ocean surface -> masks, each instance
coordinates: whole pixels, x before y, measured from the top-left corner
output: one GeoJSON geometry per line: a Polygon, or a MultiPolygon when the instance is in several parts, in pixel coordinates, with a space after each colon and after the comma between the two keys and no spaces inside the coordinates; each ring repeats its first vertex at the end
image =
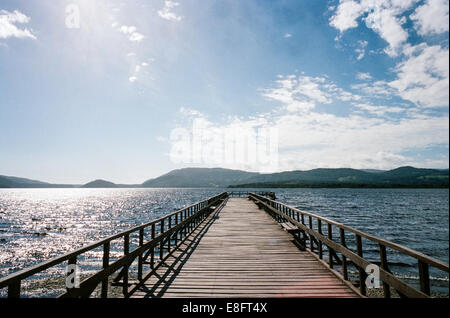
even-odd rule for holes
{"type": "MultiPolygon", "coordinates": [[[[0,189],[0,278],[7,275],[40,262],[76,249],[128,228],[145,223],[228,189],[0,189]]],[[[449,189],[263,189],[276,192],[277,200],[303,210],[330,218],[363,231],[408,247],[446,262],[449,262],[449,189]]],[[[391,270],[413,285],[417,285],[417,262],[412,258],[388,250],[388,258],[391,270]]],[[[431,269],[432,285],[434,290],[448,294],[448,274],[431,269]]],[[[379,261],[378,246],[363,239],[365,257],[375,261],[379,261]]],[[[79,262],[81,268],[92,269],[100,263],[101,251],[79,262]]],[[[47,279],[61,269],[52,269],[27,280],[29,285],[35,280],[47,279]]],[[[27,290],[27,282],[23,282],[28,296],[39,296],[46,291],[33,289],[27,290]]],[[[5,295],[5,290],[1,290],[0,297],[5,295]]]]}

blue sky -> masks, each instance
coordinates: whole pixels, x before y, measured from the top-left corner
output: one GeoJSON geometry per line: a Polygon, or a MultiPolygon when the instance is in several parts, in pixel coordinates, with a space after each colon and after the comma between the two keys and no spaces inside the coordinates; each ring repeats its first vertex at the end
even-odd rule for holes
{"type": "Polygon", "coordinates": [[[179,127],[192,134],[193,122],[201,122],[206,131],[219,133],[236,126],[252,129],[272,127],[277,130],[277,165],[272,171],[334,167],[389,169],[404,165],[440,168],[448,168],[449,123],[448,0],[250,1],[209,1],[203,0],[155,1],[71,1],[3,0],[0,6],[0,173],[62,183],[83,183],[98,178],[124,183],[139,183],[173,169],[189,166],[219,166],[259,171],[257,166],[244,161],[219,164],[205,156],[201,162],[174,160],[171,155],[175,142],[170,135],[179,127]]]}

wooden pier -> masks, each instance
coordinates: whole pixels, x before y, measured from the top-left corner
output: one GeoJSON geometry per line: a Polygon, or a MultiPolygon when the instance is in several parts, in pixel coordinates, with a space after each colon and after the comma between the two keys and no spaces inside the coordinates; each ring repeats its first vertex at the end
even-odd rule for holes
{"type": "Polygon", "coordinates": [[[72,281],[78,260],[94,251],[101,251],[100,267],[96,272],[85,277],[78,286],[63,286],[62,298],[113,297],[139,298],[182,297],[329,297],[337,298],[366,297],[374,274],[378,277],[383,296],[390,297],[395,293],[401,297],[427,298],[431,295],[430,266],[449,274],[448,264],[421,253],[334,221],[287,205],[276,201],[274,192],[224,192],[155,220],[116,234],[89,245],[0,279],[0,289],[7,288],[8,297],[20,297],[23,293],[23,281],[52,267],[61,268],[61,282],[72,281]],[[420,286],[411,286],[391,272],[389,258],[391,252],[404,254],[416,260],[420,286]],[[379,261],[364,257],[364,249],[368,241],[379,247],[379,261]],[[122,256],[117,257],[117,245],[122,251],[122,256]]]}
{"type": "Polygon", "coordinates": [[[230,198],[222,210],[213,214],[193,233],[192,237],[177,248],[152,277],[139,287],[131,296],[148,298],[159,297],[357,297],[356,293],[334,275],[322,264],[307,251],[300,251],[293,241],[292,236],[282,229],[269,214],[263,212],[251,201],[245,198],[230,198]]]}

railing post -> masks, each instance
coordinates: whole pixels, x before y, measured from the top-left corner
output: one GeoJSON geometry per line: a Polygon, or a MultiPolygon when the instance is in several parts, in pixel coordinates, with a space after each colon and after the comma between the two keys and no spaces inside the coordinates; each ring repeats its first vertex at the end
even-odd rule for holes
{"type": "MultiPolygon", "coordinates": [[[[204,203],[202,201],[199,205],[197,210],[193,213],[192,212],[192,216],[197,215],[197,214],[203,207],[204,203]]],[[[194,216],[191,221],[191,225],[190,232],[192,232],[195,226],[196,222],[196,218],[194,216]]]]}
{"type": "MultiPolygon", "coordinates": [[[[359,277],[360,291],[362,295],[366,295],[366,284],[365,286],[366,273],[364,269],[358,266],[359,277]]],[[[361,237],[360,235],[356,234],[356,241],[357,253],[362,259],[363,257],[363,253],[361,237]]]]}
{"type": "Polygon", "coordinates": [[[430,288],[429,269],[429,265],[423,261],[419,260],[418,262],[419,272],[420,286],[420,290],[424,293],[428,295],[430,295],[430,288]]]}
{"type": "MultiPolygon", "coordinates": [[[[346,256],[342,254],[341,253],[342,259],[342,266],[343,276],[345,280],[348,280],[347,261],[346,256]]],[[[345,234],[344,229],[340,228],[340,242],[342,246],[346,247],[345,234]]]]}
{"type": "Polygon", "coordinates": [[[16,281],[15,281],[9,285],[8,286],[8,298],[19,298],[20,296],[21,282],[22,281],[18,280],[16,281]]]}
{"type": "MultiPolygon", "coordinates": [[[[185,221],[187,219],[188,215],[188,208],[184,210],[183,213],[184,214],[183,221],[185,221]]],[[[187,229],[187,224],[184,224],[183,231],[183,237],[186,237],[187,229]]]]}
{"type": "MultiPolygon", "coordinates": [[[[161,238],[160,245],[160,253],[159,257],[161,261],[163,257],[164,242],[164,238],[161,238]]],[[[161,219],[160,228],[160,236],[162,236],[164,232],[164,219],[161,219]]]]}
{"type": "MultiPolygon", "coordinates": [[[[333,251],[331,247],[329,246],[328,245],[328,250],[329,264],[330,268],[333,268],[333,258],[332,251],[333,251]]],[[[329,223],[327,223],[328,237],[329,240],[333,240],[332,237],[332,225],[329,223]]]]}
{"type": "MultiPolygon", "coordinates": [[[[193,231],[194,229],[198,224],[199,222],[199,217],[201,213],[197,213],[194,218],[194,222],[193,231]]],[[[207,206],[207,203],[204,203],[202,207],[199,211],[203,209],[207,206]]],[[[204,213],[204,210],[201,212],[204,213]]]]}
{"type": "MultiPolygon", "coordinates": [[[[309,235],[310,241],[310,249],[313,253],[314,251],[313,236],[312,234],[309,235]]],[[[312,231],[313,229],[312,218],[313,217],[309,216],[309,227],[312,231]]]]}
{"type": "MultiPolygon", "coordinates": [[[[103,251],[102,268],[104,269],[108,267],[110,265],[109,264],[110,242],[108,241],[104,243],[103,247],[103,251]]],[[[106,277],[103,281],[102,279],[101,288],[101,298],[107,298],[108,296],[108,287],[109,283],[108,281],[108,277],[106,277]]]]}
{"type": "MultiPolygon", "coordinates": [[[[142,271],[143,263],[143,257],[141,253],[138,257],[138,279],[139,281],[142,280],[142,275],[143,269],[142,271]]],[[[144,238],[144,229],[142,228],[140,229],[139,230],[139,246],[140,248],[143,244],[144,238]]]]}
{"type": "MultiPolygon", "coordinates": [[[[304,232],[302,231],[298,231],[297,234],[298,239],[301,240],[302,240],[302,235],[303,237],[303,244],[305,248],[306,246],[304,239],[304,232]]],[[[288,209],[292,210],[293,216],[294,214],[296,219],[300,224],[300,213],[297,211],[295,211],[290,208],[288,209]]]]}
{"type": "MultiPolygon", "coordinates": [[[[194,208],[198,205],[195,205],[195,206],[188,208],[188,220],[192,215],[192,211],[196,209],[194,208]]],[[[190,234],[191,229],[191,221],[189,221],[187,225],[187,228],[186,237],[189,232],[190,234]]]]}
{"type": "MultiPolygon", "coordinates": [[[[128,292],[128,278],[129,264],[126,264],[124,267],[123,286],[123,295],[126,296],[127,296],[128,292]]],[[[124,239],[124,256],[128,255],[129,253],[129,234],[125,234],[124,239]]]]}
{"type": "MultiPolygon", "coordinates": [[[[171,236],[169,233],[168,240],[168,253],[170,253],[171,245],[171,236]]],[[[172,229],[171,228],[171,216],[169,216],[168,221],[168,230],[172,229]]]]}
{"type": "MultiPolygon", "coordinates": [[[[150,266],[152,270],[154,269],[155,257],[155,251],[154,244],[151,248],[151,255],[150,266]]],[[[156,226],[154,222],[151,226],[151,240],[154,240],[156,235],[156,226]]]]}
{"type": "MultiPolygon", "coordinates": [[[[179,235],[178,229],[175,233],[175,245],[177,245],[178,239],[178,233],[179,235]]],[[[178,221],[178,214],[180,213],[176,213],[175,216],[175,226],[177,226],[179,222],[178,221]]]]}
{"type": "MultiPolygon", "coordinates": [[[[387,271],[388,271],[388,264],[387,259],[386,248],[384,245],[380,244],[379,243],[380,251],[380,262],[381,268],[387,271]]],[[[383,290],[384,296],[385,298],[389,298],[391,297],[390,288],[389,284],[388,284],[383,281],[383,290]]]]}
{"type": "MultiPolygon", "coordinates": [[[[323,249],[322,242],[321,240],[317,240],[320,242],[318,242],[319,252],[319,258],[322,259],[323,259],[323,249]]],[[[324,234],[322,232],[322,224],[321,219],[317,219],[318,223],[318,232],[320,235],[324,234]]]]}

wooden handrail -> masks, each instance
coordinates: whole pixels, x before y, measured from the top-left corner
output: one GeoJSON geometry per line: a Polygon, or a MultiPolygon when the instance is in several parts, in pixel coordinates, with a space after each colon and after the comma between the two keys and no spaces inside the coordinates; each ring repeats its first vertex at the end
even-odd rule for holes
{"type": "Polygon", "coordinates": [[[275,199],[275,192],[269,191],[258,191],[254,192],[246,191],[232,191],[228,192],[229,197],[247,197],[252,193],[254,193],[265,197],[269,197],[275,199]]]}
{"type": "Polygon", "coordinates": [[[387,247],[391,248],[420,260],[432,266],[447,272],[449,272],[449,264],[440,260],[434,258],[427,255],[404,246],[400,245],[361,231],[354,228],[335,221],[306,211],[302,211],[298,209],[276,201],[254,194],[251,194],[257,197],[263,198],[267,202],[275,202],[292,210],[300,213],[304,215],[312,217],[348,231],[377,243],[381,244],[387,247]]]}
{"type": "MultiPolygon", "coordinates": [[[[347,258],[351,260],[357,267],[359,271],[359,282],[361,294],[365,296],[365,268],[369,265],[375,265],[363,258],[363,251],[361,238],[366,238],[378,244],[380,248],[381,268],[379,268],[380,274],[380,279],[383,283],[383,288],[385,297],[390,297],[389,285],[398,291],[400,295],[411,297],[427,297],[430,295],[429,274],[428,266],[432,266],[448,273],[449,271],[449,264],[411,249],[403,246],[377,237],[329,219],[291,207],[283,203],[272,200],[254,193],[250,193],[248,197],[279,220],[287,220],[296,226],[303,232],[306,238],[306,232],[309,236],[310,244],[309,250],[315,254],[313,242],[317,245],[319,258],[322,259],[322,251],[321,244],[324,243],[328,247],[330,254],[336,251],[340,252],[342,256],[342,261],[343,279],[348,281],[347,266],[347,258]],[[389,271],[387,265],[386,246],[416,259],[419,265],[419,276],[421,289],[420,291],[410,286],[402,281],[389,271]],[[339,228],[340,236],[340,243],[335,242],[329,237],[325,237],[321,232],[321,223],[325,221],[328,225],[328,236],[330,236],[330,229],[332,225],[339,228]],[[355,234],[357,253],[355,253],[346,247],[345,236],[345,230],[355,234]],[[317,231],[313,229],[313,218],[317,220],[318,227],[317,231]],[[304,223],[305,215],[309,220],[309,227],[304,223]]],[[[332,265],[332,259],[328,260],[332,265]]]]}
{"type": "MultiPolygon", "coordinates": [[[[190,224],[204,218],[205,214],[217,203],[224,200],[228,195],[226,192],[220,194],[199,202],[147,223],[132,228],[113,235],[84,247],[63,255],[11,274],[0,279],[0,289],[8,287],[8,297],[19,297],[21,281],[35,274],[43,271],[49,268],[67,261],[74,265],[78,256],[82,254],[98,247],[103,246],[103,269],[82,282],[79,289],[71,289],[64,295],[79,296],[83,296],[90,295],[97,285],[101,282],[106,282],[102,284],[102,296],[107,297],[107,278],[119,269],[124,268],[124,280],[127,280],[128,270],[126,267],[130,265],[135,258],[152,249],[159,243],[164,250],[164,242],[171,239],[172,235],[181,236],[185,236],[189,234],[194,227],[190,224]],[[120,258],[113,263],[109,264],[110,242],[120,238],[124,238],[124,256],[120,258]],[[139,232],[139,247],[132,251],[129,251],[129,241],[130,233],[139,232]],[[171,220],[174,216],[177,223],[173,224],[169,221],[170,227],[156,235],[155,230],[155,225],[159,223],[163,229],[165,220],[171,220]],[[143,240],[144,230],[151,227],[151,233],[152,239],[148,242],[144,244],[143,240]],[[94,288],[91,288],[95,282],[94,288]]],[[[143,258],[139,262],[139,267],[138,272],[142,272],[143,258]]],[[[149,251],[151,252],[152,264],[154,257],[154,251],[149,251]]],[[[125,293],[125,281],[123,284],[125,293]]]]}

